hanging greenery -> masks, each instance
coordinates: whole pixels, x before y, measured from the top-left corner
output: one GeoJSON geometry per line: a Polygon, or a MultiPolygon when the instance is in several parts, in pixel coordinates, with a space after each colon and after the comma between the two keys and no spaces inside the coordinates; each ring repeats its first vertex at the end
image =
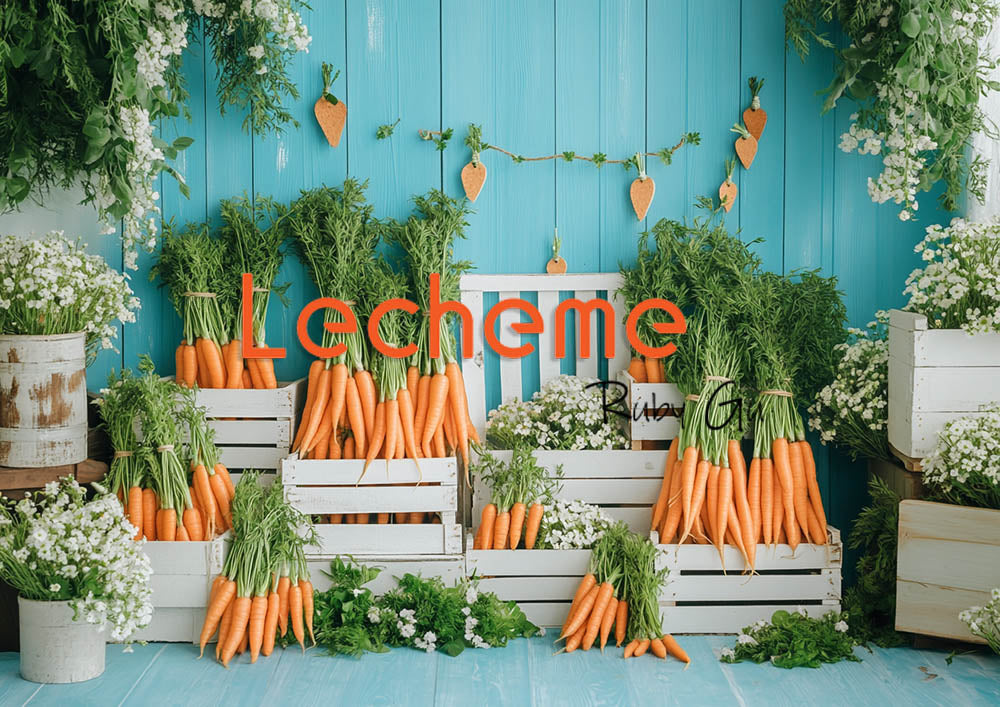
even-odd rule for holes
{"type": "Polygon", "coordinates": [[[788,0],[785,5],[786,40],[803,57],[808,53],[811,41],[832,49],[833,43],[818,30],[820,24],[837,20],[851,43],[837,52],[836,74],[825,92],[824,112],[833,108],[844,94],[861,104],[848,131],[841,136],[840,148],[845,151],[881,156],[884,169],[877,178],[868,180],[869,195],[876,204],[891,201],[901,206],[900,220],[910,220],[918,209],[917,190],[926,191],[943,181],[940,203],[947,210],[957,209],[965,190],[982,202],[988,162],[980,155],[968,155],[972,134],[985,130],[992,136],[996,127],[987,123],[978,104],[980,96],[1000,87],[987,76],[998,63],[981,44],[998,15],[994,0],[788,0]]]}
{"type": "Polygon", "coordinates": [[[180,71],[180,54],[190,41],[203,35],[212,48],[219,79],[218,97],[220,112],[231,106],[248,112],[243,127],[261,133],[280,131],[293,117],[282,105],[283,97],[299,95],[287,74],[288,63],[297,51],[306,51],[311,39],[297,11],[305,5],[299,0],[161,0],[124,2],[119,0],[22,0],[0,3],[0,213],[16,208],[29,197],[41,201],[52,187],[82,186],[85,203],[93,203],[110,234],[121,220],[128,267],[135,267],[136,245],[155,246],[159,194],[155,183],[161,171],[174,175],[187,195],[183,177],[166,163],[193,142],[184,136],[168,144],[153,133],[157,119],[186,114],[186,93],[180,71]]]}

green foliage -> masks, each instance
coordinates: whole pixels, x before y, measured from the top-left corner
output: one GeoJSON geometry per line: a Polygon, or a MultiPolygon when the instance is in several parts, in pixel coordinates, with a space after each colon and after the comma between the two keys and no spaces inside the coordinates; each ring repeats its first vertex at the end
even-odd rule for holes
{"type": "MultiPolygon", "coordinates": [[[[967,152],[973,134],[988,127],[978,104],[979,97],[989,91],[1000,89],[1000,84],[987,78],[996,61],[979,47],[978,40],[986,35],[997,13],[995,4],[973,0],[788,0],[785,4],[786,40],[803,58],[809,51],[811,41],[831,49],[835,44],[819,29],[822,24],[837,21],[851,44],[837,50],[835,76],[825,91],[824,112],[832,109],[844,94],[862,104],[857,119],[858,127],[891,135],[897,126],[889,124],[889,114],[898,114],[898,97],[892,93],[909,92],[907,102],[915,114],[907,117],[905,134],[927,135],[936,145],[936,154],[926,167],[918,170],[920,190],[928,190],[941,180],[945,185],[940,201],[947,211],[958,207],[966,186],[981,202],[987,161],[977,156],[970,161],[967,152]]],[[[912,197],[905,196],[908,210],[912,197]]],[[[882,156],[890,150],[883,146],[882,156]]]]}
{"type": "Polygon", "coordinates": [[[401,119],[399,117],[394,123],[381,125],[376,129],[376,139],[381,140],[390,137],[399,123],[401,119]]]}
{"type": "Polygon", "coordinates": [[[539,503],[549,507],[560,487],[563,473],[562,465],[557,466],[553,475],[540,465],[534,456],[530,447],[520,444],[514,446],[511,455],[511,461],[504,463],[484,448],[474,443],[476,458],[470,466],[470,472],[474,475],[480,476],[492,491],[492,501],[500,512],[509,510],[513,504],[519,502],[529,505],[539,503]]]}
{"type": "Polygon", "coordinates": [[[399,579],[397,588],[378,598],[364,585],[376,578],[381,570],[363,565],[345,562],[339,556],[331,562],[330,572],[323,572],[332,582],[330,589],[316,594],[314,625],[317,642],[333,654],[360,656],[365,652],[385,652],[391,647],[415,647],[428,651],[439,650],[451,656],[459,655],[466,647],[505,646],[509,640],[536,635],[538,628],[529,622],[514,602],[502,602],[494,594],[477,591],[474,580],[460,580],[454,587],[446,587],[440,578],[423,578],[408,573],[399,579]]]}
{"type": "Polygon", "coordinates": [[[844,630],[842,615],[831,612],[820,618],[813,618],[779,609],[772,616],[771,623],[761,622],[744,628],[733,649],[724,649],[721,662],[734,663],[749,660],[758,663],[770,662],[777,667],[784,668],[806,667],[819,668],[824,663],[835,663],[844,660],[859,662],[860,658],[854,655],[855,640],[844,630]]]}
{"type": "Polygon", "coordinates": [[[898,516],[900,497],[874,475],[868,484],[872,503],[863,509],[854,523],[847,546],[861,552],[857,564],[857,584],[847,589],[844,600],[844,609],[850,617],[850,635],[860,644],[872,643],[884,647],[900,645],[903,637],[895,631],[896,561],[898,538],[898,516]]]}

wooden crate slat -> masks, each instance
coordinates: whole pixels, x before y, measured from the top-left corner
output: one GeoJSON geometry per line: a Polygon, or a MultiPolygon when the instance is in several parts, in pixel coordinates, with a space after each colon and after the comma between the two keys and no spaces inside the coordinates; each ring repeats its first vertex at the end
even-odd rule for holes
{"type": "MultiPolygon", "coordinates": [[[[552,471],[561,464],[563,468],[564,479],[614,479],[641,478],[662,480],[667,451],[597,450],[566,451],[562,450],[538,450],[533,453],[540,466],[552,471]]],[[[490,454],[505,462],[510,460],[512,452],[508,450],[490,450],[490,454]]]]}
{"type": "Polygon", "coordinates": [[[153,607],[168,607],[199,608],[203,610],[207,607],[212,582],[215,575],[206,573],[200,575],[190,574],[154,574],[151,579],[152,603],[153,607]]]}
{"type": "MultiPolygon", "coordinates": [[[[376,595],[380,595],[398,586],[397,579],[407,573],[418,574],[423,577],[440,577],[447,586],[452,586],[464,576],[464,559],[460,556],[422,556],[418,558],[403,556],[377,556],[355,555],[350,558],[342,556],[344,562],[351,561],[383,569],[376,578],[365,586],[371,589],[376,595]]],[[[311,557],[306,560],[314,587],[318,591],[326,591],[331,585],[330,579],[322,572],[329,570],[330,562],[335,556],[328,557],[311,557]]]]}
{"type": "Polygon", "coordinates": [[[297,414],[305,393],[306,379],[302,378],[291,382],[280,382],[278,388],[265,390],[231,389],[213,389],[209,388],[199,389],[196,394],[197,403],[206,408],[206,414],[210,417],[288,418],[294,418],[297,414]]]}
{"type": "MultiPolygon", "coordinates": [[[[500,373],[501,401],[505,402],[511,399],[522,399],[521,359],[500,357],[499,361],[500,373]]],[[[511,323],[520,321],[520,311],[511,309],[506,311],[501,314],[496,325],[498,338],[503,345],[515,347],[519,345],[520,335],[516,334],[510,327],[511,323]]],[[[519,291],[501,291],[499,295],[500,300],[520,298],[519,291]]]]}
{"type": "Polygon", "coordinates": [[[565,601],[573,596],[580,582],[581,575],[560,577],[556,576],[546,576],[532,577],[528,583],[523,577],[493,577],[483,579],[479,584],[480,590],[495,593],[501,600],[522,602],[533,601],[565,601]]]}
{"type": "Polygon", "coordinates": [[[919,314],[890,310],[890,355],[910,364],[920,367],[947,367],[994,366],[998,364],[997,352],[1000,347],[1000,333],[971,334],[959,329],[929,329],[927,319],[919,314]]]}
{"type": "Polygon", "coordinates": [[[973,606],[982,606],[990,601],[990,593],[928,583],[896,579],[896,630],[975,643],[986,643],[982,639],[971,634],[967,625],[957,618],[960,612],[973,606]]]}
{"type": "Polygon", "coordinates": [[[655,503],[662,481],[661,479],[646,478],[642,479],[620,479],[607,478],[603,479],[563,479],[562,488],[556,497],[568,500],[578,500],[597,505],[632,504],[650,507],[655,503]]]}
{"type": "Polygon", "coordinates": [[[285,486],[286,499],[295,509],[308,514],[353,513],[440,512],[445,511],[455,512],[457,508],[457,486],[357,487],[311,487],[285,486]]]}
{"type": "Polygon", "coordinates": [[[149,558],[155,575],[214,575],[221,571],[225,554],[228,548],[229,533],[211,541],[199,542],[171,542],[161,541],[145,542],[142,549],[149,558]]]}
{"type": "Polygon", "coordinates": [[[795,611],[801,609],[809,616],[818,618],[831,611],[840,611],[840,604],[835,602],[827,604],[810,604],[799,606],[794,605],[768,604],[693,606],[673,606],[666,604],[661,604],[663,631],[674,634],[734,634],[759,620],[769,621],[776,610],[795,611]]]}
{"type": "MultiPolygon", "coordinates": [[[[552,336],[540,335],[538,341],[539,377],[540,385],[544,385],[561,374],[561,361],[555,357],[554,348],[554,340],[552,336]]],[[[555,291],[537,292],[538,302],[537,306],[543,322],[552,322],[554,327],[555,312],[559,302],[559,292],[555,291]]]]}
{"type": "MultiPolygon", "coordinates": [[[[198,643],[205,612],[205,607],[194,608],[190,607],[156,607],[149,625],[132,636],[134,641],[198,643]]],[[[211,642],[215,642],[214,637],[211,642]]]]}
{"type": "Polygon", "coordinates": [[[837,570],[823,570],[815,574],[771,574],[749,577],[734,573],[726,575],[689,575],[672,573],[668,577],[660,601],[684,602],[738,601],[757,602],[839,600],[841,596],[841,572],[837,570]]]}
{"type": "Polygon", "coordinates": [[[457,523],[440,524],[315,524],[314,528],[319,545],[305,547],[307,555],[329,556],[341,552],[371,555],[433,555],[462,554],[462,528],[457,523]]]}
{"type": "MultiPolygon", "coordinates": [[[[575,316],[577,339],[576,348],[577,354],[575,372],[577,376],[596,379],[598,372],[598,357],[604,355],[604,338],[602,328],[598,326],[598,316],[590,315],[589,357],[584,358],[580,356],[583,344],[583,332],[580,317],[574,314],[577,310],[571,309],[566,312],[566,318],[569,322],[575,316]]],[[[585,303],[597,298],[597,291],[592,289],[581,290],[577,289],[574,294],[576,298],[585,303]]],[[[619,317],[615,317],[615,324],[617,329],[619,317]]]]}
{"type": "Polygon", "coordinates": [[[603,512],[607,515],[614,521],[620,521],[625,522],[634,532],[645,533],[650,529],[652,511],[651,507],[644,505],[642,506],[602,507],[603,512]]]}
{"type": "Polygon", "coordinates": [[[464,350],[461,365],[465,385],[470,417],[479,434],[480,438],[485,439],[486,409],[486,392],[483,347],[483,291],[470,291],[463,289],[461,293],[461,302],[472,312],[473,326],[473,349],[471,356],[467,356],[464,350]]]}
{"type": "Polygon", "coordinates": [[[525,614],[529,621],[539,627],[562,627],[571,605],[571,601],[557,602],[541,602],[519,602],[519,606],[525,614]]]}
{"type": "Polygon", "coordinates": [[[209,419],[209,425],[215,432],[215,441],[217,445],[262,445],[264,439],[268,442],[267,446],[288,447],[292,441],[293,431],[293,421],[291,417],[281,419],[251,419],[235,420],[209,419]],[[273,439],[273,445],[270,444],[273,439]]]}
{"type": "MultiPolygon", "coordinates": [[[[790,546],[782,544],[771,548],[758,543],[755,559],[755,570],[812,570],[840,568],[842,564],[842,548],[839,530],[828,525],[828,545],[801,543],[793,553],[790,546]]],[[[658,560],[659,566],[665,566],[673,572],[679,570],[719,571],[723,569],[718,552],[713,546],[689,544],[679,546],[674,545],[657,545],[664,551],[658,560]]],[[[738,549],[729,545],[724,545],[725,571],[739,574],[745,569],[745,563],[738,549]]],[[[654,543],[658,543],[658,535],[654,532],[650,535],[654,543]]]]}
{"type": "Polygon", "coordinates": [[[472,533],[466,537],[466,562],[468,574],[480,576],[575,576],[579,579],[587,571],[591,554],[591,550],[472,550],[472,533]]]}
{"type": "Polygon", "coordinates": [[[288,450],[270,447],[219,446],[220,460],[228,469],[246,469],[275,470],[280,468],[281,462],[288,454],[288,450]]]}
{"type": "Polygon", "coordinates": [[[367,472],[359,482],[364,466],[364,460],[302,460],[295,455],[284,460],[282,467],[282,483],[287,486],[328,486],[333,485],[354,486],[359,483],[363,486],[384,486],[390,484],[402,484],[415,485],[419,480],[424,484],[434,483],[453,486],[457,484],[458,472],[456,458],[410,460],[406,459],[389,461],[388,468],[385,460],[375,460],[369,466],[367,472]]]}
{"type": "Polygon", "coordinates": [[[625,370],[619,374],[618,380],[628,386],[628,393],[625,400],[630,416],[629,421],[630,439],[634,441],[651,440],[670,440],[678,435],[680,428],[680,418],[673,413],[680,414],[684,404],[684,396],[675,385],[667,383],[639,383],[625,370]]]}

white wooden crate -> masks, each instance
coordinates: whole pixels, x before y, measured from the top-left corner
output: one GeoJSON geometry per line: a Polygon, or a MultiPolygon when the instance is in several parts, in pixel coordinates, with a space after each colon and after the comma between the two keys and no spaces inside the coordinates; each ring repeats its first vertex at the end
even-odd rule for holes
{"type": "MultiPolygon", "coordinates": [[[[660,599],[664,631],[671,633],[736,633],[757,620],[769,620],[775,611],[781,609],[792,611],[802,608],[809,616],[820,616],[831,611],[840,611],[842,547],[839,529],[828,526],[828,545],[800,544],[794,552],[788,545],[780,544],[773,548],[762,545],[757,546],[754,577],[744,576],[745,563],[738,549],[728,545],[724,547],[726,573],[724,573],[717,549],[710,545],[686,544],[657,545],[663,551],[657,563],[670,571],[660,599]]],[[[655,531],[650,535],[653,542],[659,542],[655,531]]]]}
{"type": "Polygon", "coordinates": [[[364,460],[302,460],[293,454],[282,462],[281,479],[288,502],[299,511],[312,515],[364,513],[391,513],[426,512],[440,514],[441,524],[317,524],[315,528],[319,546],[307,546],[307,554],[331,557],[339,554],[407,556],[418,555],[460,555],[462,551],[461,525],[455,520],[458,501],[458,468],[455,458],[406,460],[372,461],[364,478],[358,483],[364,464],[364,460]]]}
{"type": "Polygon", "coordinates": [[[279,388],[262,390],[234,389],[198,389],[196,393],[197,404],[205,408],[210,425],[215,431],[215,442],[220,451],[220,460],[228,469],[245,469],[278,470],[283,458],[288,456],[301,408],[304,404],[307,380],[303,378],[292,382],[279,382],[279,388]]]}
{"type": "Polygon", "coordinates": [[[985,642],[970,633],[967,626],[958,619],[958,613],[973,606],[982,606],[989,601],[991,589],[1000,586],[1000,511],[905,499],[900,504],[897,559],[896,630],[979,643],[985,642]]]}
{"type": "Polygon", "coordinates": [[[539,626],[561,626],[564,622],[577,587],[584,574],[588,571],[591,554],[591,550],[472,550],[473,540],[471,532],[466,539],[466,574],[482,578],[479,585],[481,590],[493,592],[504,601],[516,601],[531,622],[539,626]]]}
{"type": "MultiPolygon", "coordinates": [[[[447,586],[452,586],[465,576],[465,561],[461,555],[429,555],[423,556],[401,555],[358,555],[341,555],[342,560],[382,568],[378,577],[366,585],[377,595],[381,595],[394,588],[398,585],[397,579],[408,573],[425,577],[440,577],[447,586]]],[[[331,586],[331,582],[324,572],[329,571],[330,563],[336,556],[307,556],[307,565],[314,588],[318,591],[326,591],[331,586]]]]}
{"type": "Polygon", "coordinates": [[[630,416],[628,420],[629,434],[634,449],[644,441],[668,441],[677,436],[680,430],[680,418],[684,403],[684,394],[672,383],[639,383],[626,371],[621,371],[617,380],[627,386],[626,405],[630,416]]]}
{"type": "MultiPolygon", "coordinates": [[[[553,475],[561,464],[563,474],[561,490],[555,495],[558,499],[579,500],[600,506],[612,519],[625,521],[634,532],[646,533],[650,529],[652,508],[657,498],[662,481],[668,451],[603,450],[599,451],[548,451],[538,450],[533,453],[539,464],[553,475]]],[[[473,478],[473,502],[472,525],[477,528],[483,507],[490,502],[491,491],[479,476],[473,478]]],[[[511,451],[489,451],[503,462],[510,461],[511,451]]]]}
{"type": "Polygon", "coordinates": [[[922,459],[931,452],[944,425],[955,418],[978,414],[982,404],[1000,400],[1000,333],[970,335],[962,330],[930,329],[925,316],[891,309],[889,333],[889,391],[888,432],[890,444],[907,457],[922,459]]]}
{"type": "Polygon", "coordinates": [[[146,542],[142,550],[149,556],[153,571],[151,582],[154,612],[151,624],[136,634],[135,641],[196,642],[199,637],[212,582],[222,570],[229,539],[227,534],[208,542],[146,542]]]}

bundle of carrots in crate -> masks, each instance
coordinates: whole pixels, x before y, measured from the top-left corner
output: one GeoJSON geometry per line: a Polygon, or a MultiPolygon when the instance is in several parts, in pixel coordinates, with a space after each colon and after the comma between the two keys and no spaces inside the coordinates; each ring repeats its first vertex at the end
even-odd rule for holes
{"type": "Polygon", "coordinates": [[[288,285],[275,287],[274,280],[284,258],[283,244],[285,237],[283,222],[288,210],[265,197],[258,197],[254,203],[244,197],[220,201],[222,226],[214,237],[208,224],[188,224],[180,231],[165,223],[161,251],[150,273],[150,279],[158,278],[169,290],[171,300],[183,323],[183,338],[175,352],[176,380],[185,387],[245,389],[272,389],[277,387],[273,360],[260,358],[243,360],[241,302],[243,272],[253,275],[252,310],[252,333],[256,346],[264,346],[266,318],[271,291],[282,297],[288,285]]]}
{"type": "Polygon", "coordinates": [[[217,632],[216,658],[227,668],[235,655],[249,651],[251,664],[261,655],[270,656],[277,640],[294,640],[305,650],[306,632],[314,646],[313,625],[314,594],[302,547],[309,539],[309,519],[285,504],[280,484],[265,489],[260,486],[257,473],[249,471],[241,477],[233,499],[234,539],[221,574],[214,579],[199,642],[201,657],[207,644],[217,632]]]}
{"type": "Polygon", "coordinates": [[[305,409],[292,448],[306,459],[365,459],[363,476],[374,459],[444,457],[456,452],[468,463],[468,442],[479,438],[471,422],[450,314],[442,318],[433,338],[428,323],[431,273],[440,275],[440,300],[457,299],[459,276],[469,265],[452,261],[453,240],[462,236],[466,206],[439,192],[416,198],[417,212],[405,223],[375,220],[364,196],[364,185],[348,178],[340,189],[326,187],[306,192],[293,204],[287,224],[290,236],[321,295],[341,301],[346,311],[325,309],[321,356],[310,365],[305,409]],[[397,273],[375,251],[382,239],[400,245],[406,256],[406,274],[397,273]],[[411,341],[410,351],[393,357],[379,353],[359,332],[372,330],[374,325],[385,344],[402,352],[411,341]],[[386,300],[408,296],[419,305],[417,314],[379,308],[386,300]],[[355,331],[346,334],[334,333],[349,318],[359,323],[355,331]],[[432,339],[439,340],[441,357],[430,357],[432,339]]]}
{"type": "Polygon", "coordinates": [[[557,492],[562,474],[561,464],[552,475],[538,464],[531,450],[525,447],[515,447],[511,453],[511,461],[504,463],[492,454],[476,446],[477,459],[472,465],[472,472],[481,477],[484,483],[491,488],[492,501],[484,506],[479,527],[475,535],[474,550],[503,549],[517,549],[523,537],[525,549],[534,549],[546,504],[550,503],[557,492]]]}
{"type": "Polygon", "coordinates": [[[441,518],[439,514],[419,511],[417,512],[397,513],[393,514],[387,513],[363,513],[327,514],[326,518],[327,524],[441,524],[441,518]]]}
{"type": "Polygon", "coordinates": [[[209,541],[232,526],[230,504],[235,492],[228,471],[219,461],[211,430],[202,409],[195,406],[193,396],[174,382],[157,376],[148,357],[143,357],[140,363],[141,376],[135,377],[129,369],[110,376],[108,386],[99,401],[103,422],[115,450],[107,478],[111,491],[117,494],[130,521],[136,528],[136,540],[143,538],[150,541],[209,541]],[[181,442],[185,431],[189,441],[181,442]]]}
{"type": "Polygon", "coordinates": [[[673,637],[662,632],[658,603],[658,597],[666,576],[666,569],[656,569],[657,549],[649,540],[629,531],[625,523],[616,523],[593,547],[589,571],[580,582],[560,634],[560,641],[565,640],[567,644],[558,652],[588,651],[597,641],[603,653],[613,628],[616,648],[625,643],[624,658],[640,657],[650,650],[657,657],[665,659],[668,654],[689,665],[690,658],[673,637]]]}
{"type": "MultiPolygon", "coordinates": [[[[834,280],[809,271],[780,275],[764,271],[751,246],[728,234],[720,222],[697,218],[692,225],[663,220],[641,236],[637,266],[624,271],[622,294],[627,306],[634,306],[643,298],[658,297],[672,301],[684,313],[687,331],[676,351],[664,360],[666,377],[686,395],[680,434],[671,444],[660,493],[653,509],[653,526],[664,543],[700,542],[714,544],[724,560],[723,545],[738,547],[749,571],[753,570],[757,544],[787,542],[794,549],[803,537],[815,543],[826,543],[826,526],[813,457],[795,399],[809,399],[832,377],[847,316],[834,280]],[[754,453],[748,466],[741,446],[748,414],[752,420],[754,453]]],[[[640,317],[638,327],[642,340],[662,346],[673,342],[656,331],[655,320],[640,317]]]]}

